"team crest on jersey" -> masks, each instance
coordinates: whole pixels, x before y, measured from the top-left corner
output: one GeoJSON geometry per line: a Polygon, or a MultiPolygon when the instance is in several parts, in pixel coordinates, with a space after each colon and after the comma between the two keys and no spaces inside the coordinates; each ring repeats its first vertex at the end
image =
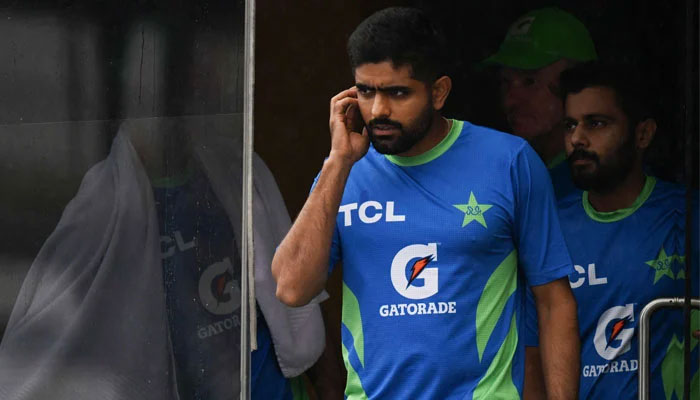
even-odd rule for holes
{"type": "Polygon", "coordinates": [[[486,229],[487,225],[484,215],[493,205],[489,204],[479,203],[473,192],[470,192],[469,199],[466,204],[457,204],[452,205],[463,213],[462,227],[465,227],[475,221],[482,225],[486,229]]]}
{"type": "Polygon", "coordinates": [[[651,267],[655,271],[653,284],[655,284],[664,277],[666,277],[672,280],[681,279],[685,279],[685,271],[684,267],[685,257],[677,254],[667,254],[663,246],[655,259],[647,261],[646,264],[651,267]],[[677,274],[674,274],[673,268],[676,264],[680,264],[677,274]]]}
{"type": "MultiPolygon", "coordinates": [[[[420,300],[428,298],[437,294],[439,290],[438,257],[437,243],[428,243],[426,244],[413,244],[405,247],[398,251],[391,264],[390,276],[393,287],[401,296],[414,300],[420,300]]],[[[387,317],[411,315],[438,314],[456,314],[456,302],[449,302],[406,303],[400,304],[386,304],[381,306],[379,312],[381,317],[387,317]]]]}

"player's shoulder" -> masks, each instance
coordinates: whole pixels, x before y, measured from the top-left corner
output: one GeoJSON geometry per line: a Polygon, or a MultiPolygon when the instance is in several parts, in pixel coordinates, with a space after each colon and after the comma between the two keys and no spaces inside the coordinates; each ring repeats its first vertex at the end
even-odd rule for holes
{"type": "MultiPolygon", "coordinates": [[[[647,178],[653,181],[654,187],[649,197],[648,202],[650,205],[663,204],[664,208],[671,207],[680,211],[685,209],[687,189],[685,185],[664,180],[651,176],[647,178]]],[[[698,197],[697,192],[693,194],[693,203],[697,204],[698,197]]]]}
{"type": "Polygon", "coordinates": [[[583,191],[576,191],[578,192],[573,192],[556,200],[556,205],[562,224],[573,219],[578,215],[582,215],[585,213],[583,205],[583,191]]]}
{"type": "Polygon", "coordinates": [[[557,199],[557,207],[561,209],[567,209],[582,204],[583,191],[579,191],[557,199]]]}
{"type": "Polygon", "coordinates": [[[669,181],[656,177],[652,176],[648,176],[648,179],[652,179],[654,182],[655,191],[663,192],[665,194],[675,196],[684,195],[686,186],[682,184],[669,181]]]}
{"type": "Polygon", "coordinates": [[[518,151],[527,146],[527,142],[523,139],[517,136],[488,127],[474,124],[467,121],[458,121],[462,123],[462,131],[460,137],[464,140],[474,141],[498,151],[518,151]]]}
{"type": "Polygon", "coordinates": [[[461,134],[457,140],[459,145],[457,151],[467,152],[472,154],[476,152],[480,155],[486,155],[490,161],[495,166],[501,161],[505,161],[505,165],[510,165],[520,154],[524,153],[528,158],[539,159],[534,151],[525,140],[517,136],[488,127],[474,124],[467,121],[459,121],[463,124],[461,134]]]}

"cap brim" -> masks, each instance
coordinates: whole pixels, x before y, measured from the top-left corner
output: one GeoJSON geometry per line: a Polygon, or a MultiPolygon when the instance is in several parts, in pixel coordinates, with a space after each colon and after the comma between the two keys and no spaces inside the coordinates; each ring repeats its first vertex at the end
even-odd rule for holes
{"type": "Polygon", "coordinates": [[[542,52],[533,51],[532,47],[529,46],[521,48],[518,46],[503,47],[495,54],[487,58],[480,63],[481,67],[504,66],[512,68],[529,70],[542,68],[555,62],[562,58],[558,55],[554,55],[542,52]]]}

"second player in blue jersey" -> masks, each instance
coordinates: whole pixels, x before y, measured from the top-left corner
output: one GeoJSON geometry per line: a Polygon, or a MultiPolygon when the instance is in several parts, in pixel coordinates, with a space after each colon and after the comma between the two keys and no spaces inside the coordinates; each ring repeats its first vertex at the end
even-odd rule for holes
{"type": "MultiPolygon", "coordinates": [[[[639,319],[642,308],[656,297],[683,297],[685,273],[685,188],[644,175],[642,164],[643,157],[656,131],[656,123],[646,101],[651,97],[645,91],[645,79],[636,79],[629,69],[600,65],[582,65],[562,74],[562,88],[566,96],[566,147],[574,183],[585,191],[582,195],[570,197],[559,203],[562,226],[576,270],[569,278],[579,306],[578,312],[582,345],[580,399],[636,399],[640,358],[638,352],[639,319]]],[[[651,399],[681,399],[683,395],[683,313],[679,310],[661,310],[651,320],[651,399]]],[[[693,359],[697,360],[697,340],[692,339],[693,359]]],[[[692,281],[698,283],[697,268],[694,264],[692,281]]],[[[692,260],[697,260],[697,248],[693,248],[692,260]]]]}

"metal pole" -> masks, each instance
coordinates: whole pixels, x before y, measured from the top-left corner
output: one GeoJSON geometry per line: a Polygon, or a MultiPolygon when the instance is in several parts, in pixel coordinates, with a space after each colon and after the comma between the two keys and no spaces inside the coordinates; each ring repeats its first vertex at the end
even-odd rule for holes
{"type": "Polygon", "coordinates": [[[693,139],[692,134],[695,130],[693,124],[695,108],[692,83],[697,74],[694,70],[693,66],[695,62],[694,56],[696,44],[695,38],[697,34],[695,22],[696,22],[697,0],[690,0],[686,2],[685,13],[686,42],[685,49],[685,101],[684,114],[685,152],[686,198],[685,245],[685,275],[684,338],[684,372],[683,399],[690,400],[691,367],[690,352],[690,340],[691,334],[690,330],[691,318],[691,286],[693,260],[691,259],[692,251],[693,201],[692,197],[694,180],[693,156],[698,150],[693,148],[693,139]]]}
{"type": "MultiPolygon", "coordinates": [[[[684,307],[685,299],[681,297],[676,297],[672,298],[658,298],[648,303],[642,310],[640,314],[639,331],[639,360],[638,383],[638,400],[649,400],[649,362],[650,320],[653,313],[661,308],[673,307],[680,308],[684,307]]],[[[692,308],[700,308],[700,299],[695,298],[690,300],[692,308]]]]}
{"type": "Polygon", "coordinates": [[[257,348],[256,337],[256,321],[253,266],[253,228],[252,213],[253,175],[252,171],[253,141],[254,69],[255,31],[255,0],[246,0],[245,5],[244,62],[244,76],[243,153],[243,164],[242,168],[243,176],[242,200],[243,208],[242,212],[241,275],[241,337],[240,400],[249,400],[251,394],[250,377],[251,349],[257,348]]]}

